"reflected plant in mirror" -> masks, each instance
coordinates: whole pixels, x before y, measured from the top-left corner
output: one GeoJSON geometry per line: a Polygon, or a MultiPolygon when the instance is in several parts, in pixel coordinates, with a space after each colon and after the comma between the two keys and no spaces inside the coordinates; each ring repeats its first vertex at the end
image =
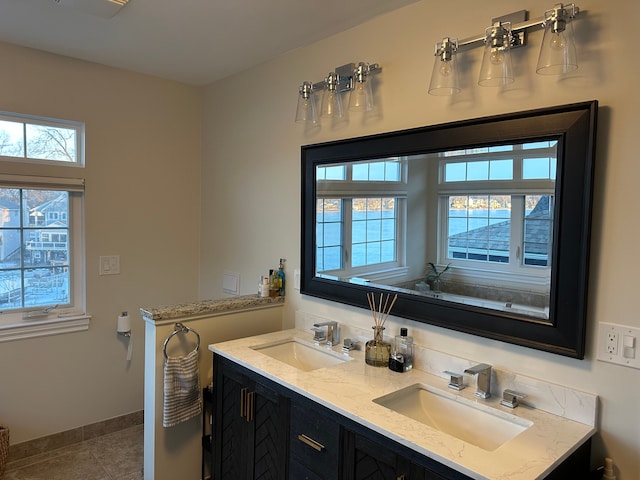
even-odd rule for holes
{"type": "Polygon", "coordinates": [[[382,292],[395,292],[406,300],[395,315],[579,358],[583,357],[595,124],[597,105],[596,101],[474,120],[302,147],[303,177],[303,241],[302,293],[367,308],[359,296],[363,289],[377,288],[382,292]]]}
{"type": "Polygon", "coordinates": [[[426,276],[426,281],[431,283],[431,291],[440,298],[442,292],[441,287],[441,276],[449,270],[451,266],[450,262],[439,271],[437,266],[433,262],[428,262],[427,266],[428,268],[428,272],[426,276]]]}

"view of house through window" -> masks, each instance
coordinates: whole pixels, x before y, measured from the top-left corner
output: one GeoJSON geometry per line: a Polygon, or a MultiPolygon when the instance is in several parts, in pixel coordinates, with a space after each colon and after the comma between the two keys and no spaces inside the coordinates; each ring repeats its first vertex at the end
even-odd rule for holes
{"type": "Polygon", "coordinates": [[[41,307],[69,303],[70,298],[69,265],[69,193],[55,190],[32,190],[12,188],[0,188],[0,308],[4,310],[28,307],[41,307]]]}

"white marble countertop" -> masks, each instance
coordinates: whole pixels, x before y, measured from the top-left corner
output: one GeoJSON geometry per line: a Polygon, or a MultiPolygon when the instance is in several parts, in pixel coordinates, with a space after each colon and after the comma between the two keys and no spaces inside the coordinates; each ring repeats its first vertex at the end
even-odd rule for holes
{"type": "MultiPolygon", "coordinates": [[[[349,352],[353,359],[331,367],[308,371],[303,371],[267,356],[250,347],[295,337],[310,341],[313,335],[306,331],[293,329],[210,345],[209,350],[225,357],[392,439],[403,445],[475,479],[514,480],[529,480],[542,479],[596,432],[594,425],[580,422],[524,405],[511,410],[501,406],[496,395],[485,401],[474,396],[475,388],[469,387],[457,393],[447,387],[447,381],[440,377],[415,368],[407,373],[397,373],[385,368],[379,368],[366,365],[363,351],[349,352]],[[373,402],[376,398],[415,384],[421,384],[440,390],[446,395],[459,395],[478,404],[479,409],[493,408],[498,415],[514,416],[534,424],[493,451],[488,451],[427,426],[373,402]]],[[[339,346],[333,349],[340,352],[339,346]]]]}

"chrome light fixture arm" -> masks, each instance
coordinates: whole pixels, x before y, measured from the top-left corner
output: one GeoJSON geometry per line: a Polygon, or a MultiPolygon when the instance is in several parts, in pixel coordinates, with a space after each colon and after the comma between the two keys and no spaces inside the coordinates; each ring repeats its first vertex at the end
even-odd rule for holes
{"type": "Polygon", "coordinates": [[[366,76],[380,72],[382,68],[376,63],[371,64],[364,62],[359,62],[358,64],[350,63],[336,67],[324,80],[317,82],[311,84],[314,91],[322,90],[330,88],[335,85],[337,91],[341,93],[352,90],[356,81],[362,82],[366,76]]]}
{"type": "Polygon", "coordinates": [[[435,54],[436,58],[432,72],[428,93],[434,95],[452,95],[461,91],[456,79],[457,75],[455,58],[458,51],[483,45],[485,49],[480,76],[478,83],[483,86],[503,86],[514,81],[510,49],[526,45],[526,33],[537,28],[544,28],[544,35],[536,70],[539,74],[555,75],[570,72],[578,67],[577,59],[570,22],[579,14],[580,10],[575,4],[566,4],[558,3],[552,8],[545,11],[543,17],[533,20],[527,20],[527,11],[523,10],[493,19],[492,26],[487,28],[484,34],[466,38],[452,42],[450,37],[446,37],[436,45],[435,54]]]}
{"type": "MultiPolygon", "coordinates": [[[[553,31],[564,31],[568,20],[574,19],[580,12],[579,7],[574,4],[566,4],[558,3],[552,8],[545,11],[544,16],[531,20],[520,21],[516,23],[514,19],[526,15],[526,11],[520,11],[493,19],[492,23],[500,22],[504,23],[511,22],[512,43],[511,46],[513,48],[526,45],[526,38],[524,34],[535,29],[544,28],[549,21],[554,23],[553,31]]],[[[485,38],[484,34],[474,36],[465,38],[458,41],[458,48],[463,49],[476,47],[484,43],[485,38]]]]}

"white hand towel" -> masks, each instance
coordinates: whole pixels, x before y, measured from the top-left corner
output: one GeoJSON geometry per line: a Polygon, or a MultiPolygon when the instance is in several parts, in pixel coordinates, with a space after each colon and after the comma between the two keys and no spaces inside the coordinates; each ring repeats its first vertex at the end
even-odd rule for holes
{"type": "Polygon", "coordinates": [[[169,427],[174,426],[202,413],[202,399],[200,389],[198,366],[198,350],[194,350],[185,357],[168,357],[164,364],[164,398],[163,427],[169,427]]]}

